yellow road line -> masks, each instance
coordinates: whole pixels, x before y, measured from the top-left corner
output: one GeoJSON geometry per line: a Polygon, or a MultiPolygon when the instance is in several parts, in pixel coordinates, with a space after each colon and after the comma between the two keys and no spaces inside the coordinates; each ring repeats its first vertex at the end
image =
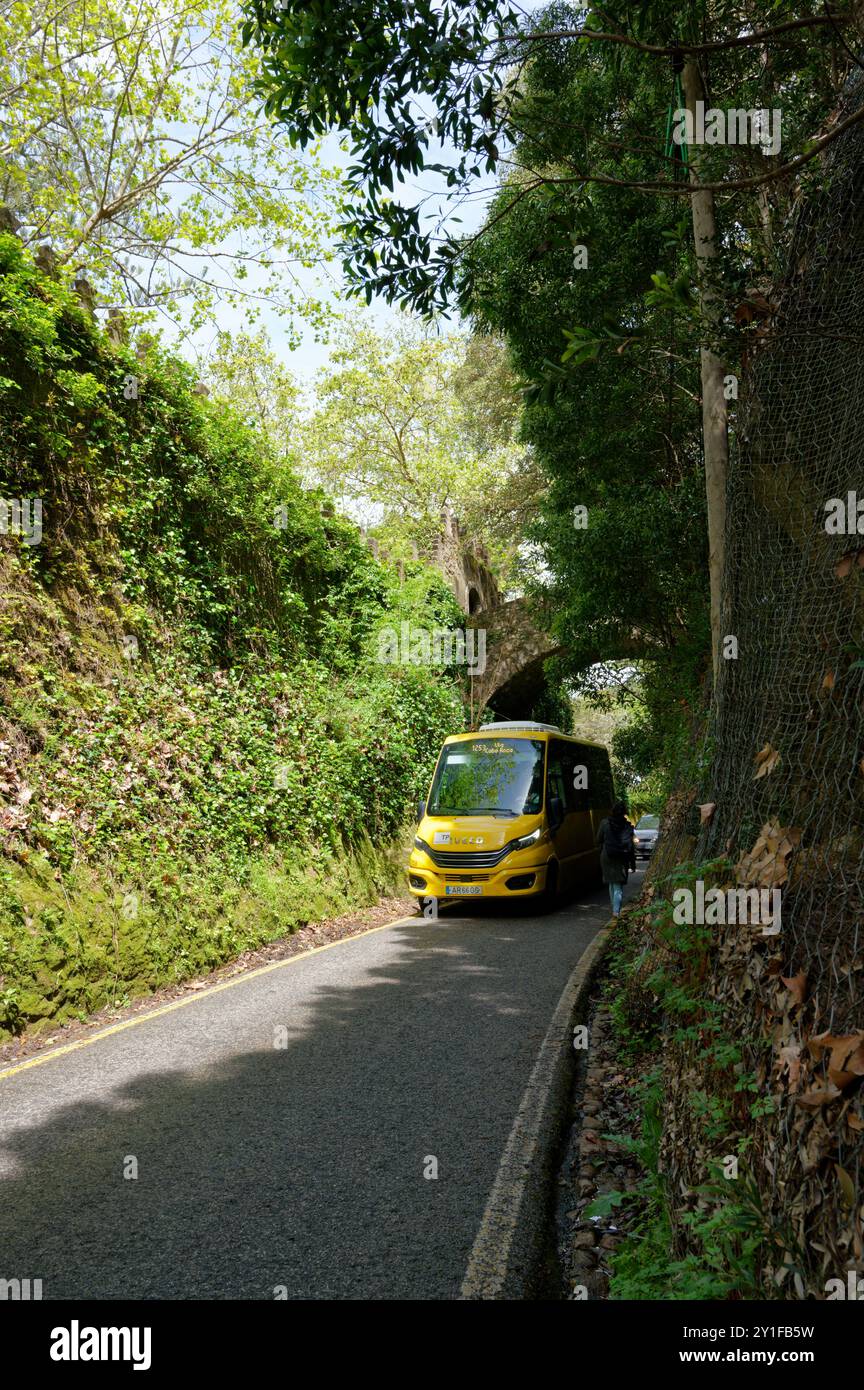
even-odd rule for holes
{"type": "Polygon", "coordinates": [[[247,972],[242,972],[228,980],[130,1019],[109,1026],[90,1036],[57,1047],[0,1071],[0,1080],[90,1045],[102,1039],[204,999],[237,985],[284,967],[292,965],[313,955],[381,931],[417,919],[403,917],[299,953],[284,960],[270,963],[247,972]]]}

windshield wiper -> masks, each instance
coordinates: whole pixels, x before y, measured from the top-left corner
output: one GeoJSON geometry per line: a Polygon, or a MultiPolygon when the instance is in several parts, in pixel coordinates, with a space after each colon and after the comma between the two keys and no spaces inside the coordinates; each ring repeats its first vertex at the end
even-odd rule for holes
{"type": "Polygon", "coordinates": [[[468,811],[460,813],[469,815],[482,814],[491,814],[511,817],[515,817],[517,813],[511,809],[499,807],[471,807],[468,811]]]}

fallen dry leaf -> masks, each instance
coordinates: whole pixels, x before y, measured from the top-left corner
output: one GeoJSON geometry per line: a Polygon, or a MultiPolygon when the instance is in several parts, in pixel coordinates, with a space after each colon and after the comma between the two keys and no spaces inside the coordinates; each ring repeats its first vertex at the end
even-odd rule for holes
{"type": "Polygon", "coordinates": [[[825,675],[822,682],[822,689],[829,692],[833,690],[835,683],[835,673],[830,669],[825,675]]]}
{"type": "Polygon", "coordinates": [[[708,823],[712,817],[716,808],[716,802],[700,804],[698,808],[700,812],[700,820],[702,824],[708,823]]]}
{"type": "Polygon", "coordinates": [[[835,1087],[843,1089],[864,1074],[864,1030],[854,1034],[844,1035],[833,1035],[829,1033],[815,1035],[808,1040],[808,1048],[817,1061],[823,1051],[830,1051],[828,1066],[828,1077],[835,1087]]]}
{"type": "Polygon", "coordinates": [[[846,579],[856,566],[860,567],[864,567],[864,550],[853,550],[845,553],[835,567],[835,576],[839,579],[846,579]]]}
{"type": "Polygon", "coordinates": [[[835,1163],[835,1169],[842,1192],[845,1205],[850,1208],[855,1207],[856,1195],[855,1185],[849,1173],[838,1164],[835,1163]]]}
{"type": "Polygon", "coordinates": [[[826,1087],[815,1087],[794,1098],[796,1103],[806,1108],[817,1109],[839,1098],[841,1093],[836,1086],[830,1085],[826,1087]]]}
{"type": "Polygon", "coordinates": [[[754,780],[767,776],[773,771],[780,761],[780,752],[767,743],[764,748],[756,755],[755,761],[757,770],[754,774],[754,780]]]}
{"type": "Polygon", "coordinates": [[[799,1044],[790,1044],[780,1049],[776,1065],[781,1075],[785,1068],[788,1073],[788,1082],[790,1089],[795,1090],[799,1084],[801,1069],[800,1054],[801,1050],[799,1044]]]}
{"type": "Polygon", "coordinates": [[[787,857],[800,843],[801,832],[794,828],[782,829],[777,822],[764,825],[753,848],[743,856],[736,867],[738,884],[755,885],[767,888],[782,886],[788,879],[787,857]]]}
{"type": "Polygon", "coordinates": [[[801,971],[794,977],[781,977],[782,983],[792,992],[794,1004],[799,1005],[803,1003],[806,991],[807,977],[806,972],[801,971]]]}

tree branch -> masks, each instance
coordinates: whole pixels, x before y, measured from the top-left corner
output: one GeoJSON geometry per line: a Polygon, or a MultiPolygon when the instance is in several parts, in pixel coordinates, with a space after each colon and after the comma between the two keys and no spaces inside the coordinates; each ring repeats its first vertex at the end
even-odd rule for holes
{"type": "Polygon", "coordinates": [[[654,56],[673,56],[678,53],[696,55],[728,50],[745,46],[758,46],[790,31],[831,25],[854,23],[854,14],[843,12],[794,19],[778,25],[751,33],[705,43],[690,43],[683,41],[674,45],[647,44],[625,34],[593,30],[586,28],[514,35],[506,41],[511,43],[556,41],[564,39],[585,39],[619,44],[654,56]]]}

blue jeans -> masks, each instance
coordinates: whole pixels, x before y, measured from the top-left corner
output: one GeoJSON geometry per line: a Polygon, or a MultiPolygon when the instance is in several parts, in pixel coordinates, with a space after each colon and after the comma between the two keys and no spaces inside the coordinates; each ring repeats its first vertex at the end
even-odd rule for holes
{"type": "Polygon", "coordinates": [[[610,883],[608,886],[610,899],[613,915],[617,916],[620,912],[622,903],[624,888],[624,884],[618,884],[610,883]]]}

